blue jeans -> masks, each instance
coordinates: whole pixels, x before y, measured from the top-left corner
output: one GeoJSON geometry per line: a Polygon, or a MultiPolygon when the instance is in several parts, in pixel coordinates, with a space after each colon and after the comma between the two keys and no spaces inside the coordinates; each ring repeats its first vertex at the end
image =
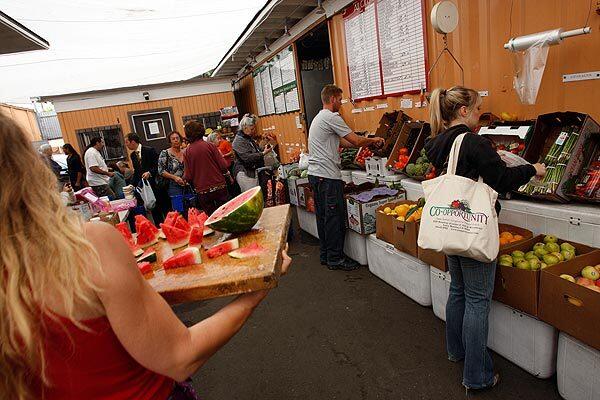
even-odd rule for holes
{"type": "Polygon", "coordinates": [[[493,291],[496,266],[496,261],[489,263],[484,263],[468,258],[457,256],[448,256],[448,265],[451,277],[450,291],[446,309],[446,334],[448,358],[452,361],[459,361],[464,359],[463,385],[469,388],[477,389],[489,386],[493,383],[494,373],[492,357],[487,347],[488,329],[489,325],[488,319],[493,291]]]}
{"type": "Polygon", "coordinates": [[[168,188],[168,193],[169,197],[180,195],[184,194],[185,187],[178,184],[170,180],[168,188]]]}

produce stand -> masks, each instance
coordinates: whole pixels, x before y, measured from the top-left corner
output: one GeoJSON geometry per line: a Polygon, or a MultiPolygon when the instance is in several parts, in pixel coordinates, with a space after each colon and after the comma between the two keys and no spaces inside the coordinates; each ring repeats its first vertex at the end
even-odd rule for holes
{"type": "MultiPolygon", "coordinates": [[[[202,250],[202,264],[169,270],[160,269],[144,275],[150,285],[170,303],[174,304],[246,293],[276,287],[280,276],[282,263],[281,252],[287,241],[287,235],[291,217],[289,204],[264,209],[263,214],[251,232],[238,235],[241,247],[256,242],[267,249],[261,256],[243,259],[234,259],[226,255],[212,259],[206,257],[206,252],[202,250]]],[[[214,236],[205,238],[207,246],[232,238],[232,236],[216,232],[214,236]]]]}

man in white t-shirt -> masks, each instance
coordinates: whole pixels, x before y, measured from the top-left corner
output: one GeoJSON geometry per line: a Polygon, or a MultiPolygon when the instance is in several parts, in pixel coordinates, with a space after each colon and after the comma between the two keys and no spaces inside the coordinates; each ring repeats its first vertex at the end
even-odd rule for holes
{"type": "Polygon", "coordinates": [[[113,200],[116,196],[115,194],[108,184],[110,179],[114,174],[113,172],[109,172],[108,168],[100,151],[104,146],[104,141],[99,137],[91,138],[90,146],[86,151],[84,157],[84,161],[86,169],[86,179],[98,197],[108,196],[113,200]]]}
{"type": "Polygon", "coordinates": [[[343,192],[344,185],[341,175],[341,162],[338,150],[340,146],[345,147],[381,146],[384,142],[384,138],[367,138],[356,135],[339,114],[342,97],[342,90],[334,85],[326,85],[321,92],[323,108],[312,121],[309,131],[308,145],[310,157],[308,171],[309,181],[314,191],[318,231],[320,242],[320,261],[330,269],[352,270],[360,267],[357,263],[345,256],[343,252],[345,235],[345,212],[343,192]]]}

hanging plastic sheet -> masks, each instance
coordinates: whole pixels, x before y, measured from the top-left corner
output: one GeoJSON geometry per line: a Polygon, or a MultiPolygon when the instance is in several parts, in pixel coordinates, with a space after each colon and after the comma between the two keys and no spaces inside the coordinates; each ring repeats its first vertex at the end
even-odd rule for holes
{"type": "Polygon", "coordinates": [[[523,104],[535,104],[547,60],[549,45],[560,41],[560,29],[540,33],[533,44],[529,47],[522,51],[517,51],[513,53],[513,61],[515,73],[514,80],[514,87],[520,99],[523,104]]]}

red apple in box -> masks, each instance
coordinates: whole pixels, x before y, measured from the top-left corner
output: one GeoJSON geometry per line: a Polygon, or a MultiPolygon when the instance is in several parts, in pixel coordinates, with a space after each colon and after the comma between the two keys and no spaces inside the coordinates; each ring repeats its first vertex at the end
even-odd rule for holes
{"type": "Polygon", "coordinates": [[[593,281],[589,279],[581,277],[579,277],[575,280],[578,285],[585,286],[595,286],[593,281]]]}

